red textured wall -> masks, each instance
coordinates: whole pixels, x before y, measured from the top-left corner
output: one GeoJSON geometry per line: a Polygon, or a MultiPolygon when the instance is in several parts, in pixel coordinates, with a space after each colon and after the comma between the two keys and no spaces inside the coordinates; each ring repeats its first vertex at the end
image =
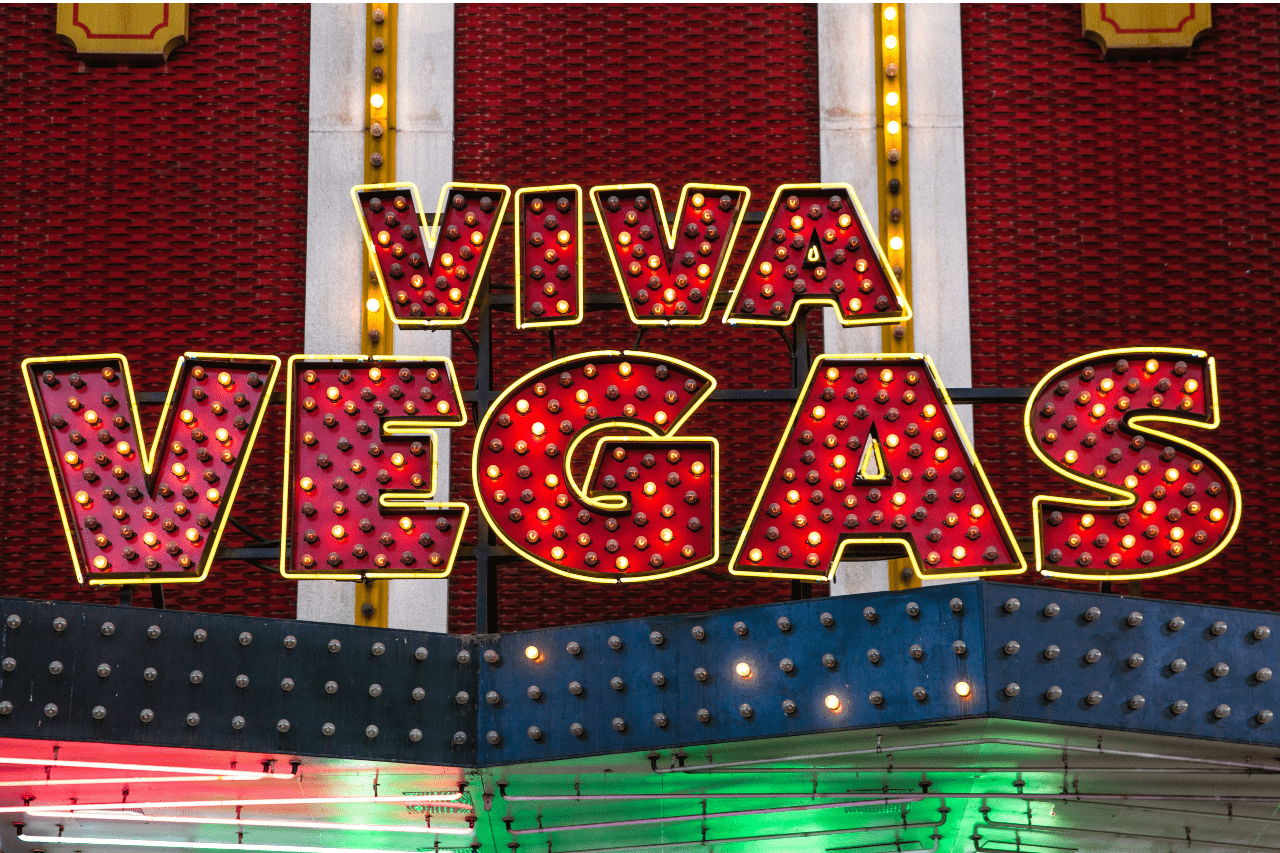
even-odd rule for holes
{"type": "MultiPolygon", "coordinates": [[[[301,350],[303,334],[309,39],[310,12],[307,6],[191,5],[191,44],[177,50],[165,66],[85,66],[56,38],[54,5],[0,5],[0,87],[5,99],[5,132],[0,139],[0,234],[0,276],[7,307],[0,316],[0,352],[4,373],[0,399],[5,439],[0,445],[0,519],[0,562],[6,567],[5,595],[102,602],[116,600],[116,590],[77,590],[18,364],[26,356],[119,351],[128,356],[139,391],[165,391],[176,357],[185,350],[238,350],[284,355],[301,350]]],[[[296,586],[243,563],[219,561],[206,584],[168,588],[169,602],[185,609],[293,617],[296,586]]],[[[275,406],[268,416],[233,514],[271,538],[278,538],[279,487],[283,408],[275,406]]],[[[148,435],[159,415],[159,406],[142,411],[148,435]]],[[[223,542],[244,541],[230,532],[223,542]]]]}
{"type": "MultiPolygon", "coordinates": [[[[532,6],[456,5],[455,179],[506,183],[514,187],[561,183],[596,184],[651,181],[660,186],[669,209],[687,180],[743,184],[752,188],[752,210],[763,210],[778,183],[819,179],[816,7],[687,5],[532,6]]],[[[721,608],[779,600],[790,595],[789,583],[730,578],[721,563],[717,568],[657,583],[613,587],[570,581],[527,565],[504,565],[499,574],[500,630],[721,608]]],[[[741,527],[771,457],[790,406],[708,405],[684,430],[691,435],[714,434],[721,442],[723,529],[741,527]]],[[[717,316],[707,326],[646,331],[642,348],[677,355],[715,374],[722,387],[786,386],[790,370],[786,349],[774,330],[729,330],[717,316]]],[[[546,333],[516,332],[511,314],[495,315],[495,387],[501,387],[552,356],[546,333]]],[[[589,314],[585,324],[555,336],[559,355],[599,348],[632,348],[637,333],[621,310],[589,314]]],[[[462,564],[451,581],[450,630],[474,631],[474,565],[462,564]]],[[[587,232],[586,282],[590,290],[618,292],[594,225],[587,232]]],[[[454,432],[452,496],[471,498],[469,463],[474,431],[454,432]]],[[[494,256],[494,290],[512,290],[509,231],[494,256]]],[[[455,335],[454,352],[465,387],[474,379],[474,358],[463,336],[455,335]]],[[[732,286],[755,227],[744,226],[738,257],[726,277],[732,286]]],[[[814,317],[812,338],[820,347],[820,318],[814,317]]]]}
{"type": "MultiPolygon", "coordinates": [[[[1274,208],[1280,173],[1275,147],[1280,134],[1280,14],[1274,6],[1213,5],[1213,29],[1185,58],[1102,60],[1096,45],[1082,39],[1078,5],[992,7],[966,4],[961,7],[974,385],[1030,385],[1057,362],[1104,347],[1146,345],[1202,347],[1218,359],[1223,424],[1216,432],[1192,429],[1179,433],[1215,451],[1239,478],[1245,501],[1244,519],[1232,545],[1212,563],[1173,577],[1144,581],[1143,595],[1270,609],[1280,607],[1280,594],[1273,583],[1280,490],[1280,411],[1271,395],[1280,382],[1275,346],[1280,300],[1275,285],[1280,227],[1274,208]]],[[[1030,535],[1029,503],[1032,493],[1067,493],[1033,458],[1020,433],[1020,407],[980,409],[976,426],[979,452],[1018,535],[1030,535]]]]}

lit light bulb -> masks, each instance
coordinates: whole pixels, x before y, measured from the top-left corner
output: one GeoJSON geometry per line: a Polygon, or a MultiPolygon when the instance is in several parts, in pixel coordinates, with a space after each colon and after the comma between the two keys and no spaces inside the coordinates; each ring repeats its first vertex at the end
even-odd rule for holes
{"type": "Polygon", "coordinates": [[[201,537],[199,530],[195,528],[188,528],[185,532],[185,536],[190,542],[195,543],[199,541],[201,537]]]}
{"type": "Polygon", "coordinates": [[[87,506],[90,503],[91,499],[87,492],[83,491],[76,492],[75,498],[76,502],[83,506],[87,506]]]}
{"type": "Polygon", "coordinates": [[[836,470],[841,469],[847,465],[847,459],[845,456],[837,454],[832,461],[832,465],[836,470]]]}
{"type": "Polygon", "coordinates": [[[373,109],[377,110],[382,108],[385,102],[384,97],[380,94],[374,93],[370,99],[370,103],[373,109]]]}
{"type": "Polygon", "coordinates": [[[523,399],[517,400],[515,408],[519,414],[525,414],[529,411],[530,407],[529,403],[523,399]]]}
{"type": "Polygon", "coordinates": [[[181,463],[174,463],[171,468],[172,473],[177,477],[181,478],[186,476],[186,471],[185,466],[181,463]]]}
{"type": "Polygon", "coordinates": [[[557,242],[562,246],[567,246],[571,240],[571,236],[569,232],[565,230],[560,230],[557,234],[557,242]]]}
{"type": "Polygon", "coordinates": [[[815,530],[810,532],[806,538],[809,545],[815,547],[822,543],[821,536],[819,532],[815,530]]]}
{"type": "Polygon", "coordinates": [[[883,12],[884,19],[891,21],[895,19],[897,14],[896,7],[891,5],[885,5],[883,12]]]}
{"type": "Polygon", "coordinates": [[[448,253],[441,254],[440,260],[441,266],[447,269],[454,266],[455,260],[452,254],[448,253]]]}
{"type": "Polygon", "coordinates": [[[750,677],[752,671],[749,663],[743,661],[736,664],[735,671],[740,677],[745,679],[750,677]]]}
{"type": "Polygon", "coordinates": [[[833,712],[838,712],[841,708],[841,701],[835,694],[828,694],[824,700],[824,704],[827,709],[833,712]]]}
{"type": "Polygon", "coordinates": [[[1132,535],[1125,535],[1121,541],[1122,547],[1127,549],[1133,547],[1136,542],[1136,538],[1132,535]]]}
{"type": "Polygon", "coordinates": [[[544,507],[538,509],[536,514],[538,519],[543,522],[548,522],[551,516],[550,510],[544,507]]]}
{"type": "Polygon", "coordinates": [[[546,487],[553,489],[557,487],[559,483],[558,476],[554,474],[548,474],[544,480],[546,487]]]}
{"type": "Polygon", "coordinates": [[[882,383],[888,383],[893,381],[893,372],[887,368],[880,371],[879,378],[882,383]]]}
{"type": "Polygon", "coordinates": [[[891,135],[895,135],[899,133],[900,129],[900,124],[897,120],[892,120],[887,123],[886,128],[887,132],[891,135]]]}
{"type": "Polygon", "coordinates": [[[795,504],[799,501],[800,497],[798,491],[794,490],[787,491],[786,498],[787,502],[791,504],[795,504]]]}
{"type": "Polygon", "coordinates": [[[1223,511],[1219,508],[1215,508],[1209,511],[1208,518],[1213,522],[1220,522],[1224,516],[1223,511]]]}
{"type": "Polygon", "coordinates": [[[1200,387],[1197,381],[1193,379],[1188,379],[1184,385],[1184,391],[1187,393],[1193,393],[1200,387]]]}
{"type": "Polygon", "coordinates": [[[531,432],[536,436],[540,436],[544,435],[546,430],[545,425],[541,422],[535,422],[531,427],[531,432]]]}
{"type": "Polygon", "coordinates": [[[219,502],[221,497],[219,490],[211,488],[206,493],[206,497],[208,501],[215,504],[219,502]]]}
{"type": "Polygon", "coordinates": [[[821,406],[815,406],[812,411],[812,416],[814,420],[821,420],[825,415],[825,408],[821,406]]]}
{"type": "Polygon", "coordinates": [[[955,686],[955,691],[957,695],[963,698],[967,698],[971,692],[971,687],[969,683],[965,681],[958,681],[955,686]]]}
{"type": "Polygon", "coordinates": [[[1159,367],[1158,361],[1154,359],[1150,359],[1145,363],[1144,367],[1146,373],[1155,373],[1159,367]]]}
{"type": "Polygon", "coordinates": [[[1078,453],[1074,450],[1068,450],[1064,455],[1064,461],[1068,464],[1074,464],[1078,459],[1078,453]]]}
{"type": "Polygon", "coordinates": [[[1086,514],[1082,516],[1080,523],[1082,527],[1086,529],[1092,527],[1095,522],[1095,518],[1090,514],[1086,514]]]}
{"type": "Polygon", "coordinates": [[[569,313],[570,309],[570,303],[566,300],[559,300],[555,305],[557,313],[563,315],[569,313]]]}
{"type": "Polygon", "coordinates": [[[1145,515],[1152,515],[1156,510],[1156,504],[1152,501],[1145,501],[1141,508],[1141,512],[1145,515]]]}
{"type": "Polygon", "coordinates": [[[501,473],[500,468],[496,465],[490,465],[486,470],[487,476],[491,479],[498,479],[501,473]]]}
{"type": "Polygon", "coordinates": [[[366,302],[366,310],[370,313],[375,313],[379,311],[381,304],[380,300],[375,297],[370,297],[366,302]]]}
{"type": "Polygon", "coordinates": [[[537,646],[530,645],[525,648],[525,655],[527,659],[535,661],[541,657],[541,653],[537,646]]]}
{"type": "Polygon", "coordinates": [[[100,418],[94,410],[87,410],[84,416],[85,422],[91,425],[95,425],[99,422],[100,418]]]}
{"type": "Polygon", "coordinates": [[[220,428],[215,431],[215,439],[221,443],[227,443],[230,439],[230,432],[224,428],[220,428]]]}
{"type": "Polygon", "coordinates": [[[618,368],[618,374],[623,377],[629,377],[632,372],[632,365],[628,362],[622,362],[618,368]]]}
{"type": "MultiPolygon", "coordinates": [[[[893,107],[897,106],[899,102],[899,95],[895,92],[890,92],[886,94],[885,101],[888,106],[893,107]]],[[[886,43],[892,40],[896,45],[896,39],[891,36],[886,39],[886,43]]]]}
{"type": "Polygon", "coordinates": [[[220,372],[217,379],[220,385],[224,387],[230,387],[232,383],[232,376],[227,372],[220,372]]]}
{"type": "Polygon", "coordinates": [[[559,560],[563,559],[565,553],[563,548],[556,546],[552,548],[551,554],[554,560],[559,560]]]}
{"type": "Polygon", "coordinates": [[[412,519],[408,517],[402,517],[398,523],[400,528],[404,531],[411,531],[414,526],[412,519]]]}
{"type": "Polygon", "coordinates": [[[346,537],[346,530],[340,525],[334,525],[331,529],[331,535],[336,539],[340,540],[346,537]]]}
{"type": "Polygon", "coordinates": [[[752,549],[749,553],[749,559],[753,562],[759,562],[763,559],[763,555],[760,549],[752,549]]]}
{"type": "Polygon", "coordinates": [[[73,466],[76,466],[80,464],[80,457],[73,451],[69,451],[63,456],[66,463],[73,466]]]}
{"type": "Polygon", "coordinates": [[[149,547],[155,547],[158,543],[158,537],[152,532],[148,532],[143,535],[143,542],[149,547]]]}
{"type": "Polygon", "coordinates": [[[99,555],[94,558],[93,564],[96,569],[103,570],[107,568],[109,564],[107,560],[104,556],[99,555]]]}
{"type": "Polygon", "coordinates": [[[190,425],[194,420],[194,414],[189,410],[183,410],[179,416],[183,423],[190,425]]]}
{"type": "Polygon", "coordinates": [[[899,236],[894,236],[889,241],[891,250],[898,251],[902,250],[904,243],[903,239],[899,236]]]}
{"type": "Polygon", "coordinates": [[[700,461],[695,461],[691,467],[691,473],[695,476],[699,476],[705,472],[705,465],[700,461]]]}
{"type": "MultiPolygon", "coordinates": [[[[898,41],[894,35],[887,35],[884,40],[884,45],[887,50],[895,50],[898,45],[898,41]]],[[[891,106],[896,104],[897,102],[896,98],[890,102],[891,106]]]]}
{"type": "Polygon", "coordinates": [[[952,552],[953,559],[959,561],[964,559],[966,555],[965,549],[961,546],[956,546],[952,552]]]}
{"type": "Polygon", "coordinates": [[[835,367],[827,368],[825,375],[828,382],[834,382],[838,380],[840,376],[839,370],[835,367]]]}
{"type": "Polygon", "coordinates": [[[895,506],[901,506],[907,501],[906,495],[902,492],[896,492],[893,496],[892,501],[895,506]]]}

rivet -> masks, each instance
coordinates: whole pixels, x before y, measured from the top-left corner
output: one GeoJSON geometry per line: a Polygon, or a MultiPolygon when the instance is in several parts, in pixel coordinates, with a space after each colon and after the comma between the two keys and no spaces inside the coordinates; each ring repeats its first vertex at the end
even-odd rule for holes
{"type": "Polygon", "coordinates": [[[1051,644],[1044,650],[1043,655],[1046,659],[1052,660],[1059,656],[1060,652],[1060,649],[1057,645],[1051,644]]]}
{"type": "Polygon", "coordinates": [[[610,685],[614,690],[619,691],[624,690],[625,683],[621,677],[616,676],[610,679],[610,685]]]}
{"type": "Polygon", "coordinates": [[[1020,687],[1016,682],[1012,682],[1007,684],[1003,691],[1006,696],[1012,698],[1018,696],[1020,692],[1020,687]]]}
{"type": "Polygon", "coordinates": [[[1259,682],[1266,682],[1270,680],[1272,676],[1272,672],[1270,668],[1267,667],[1263,667],[1257,671],[1254,676],[1255,680],[1259,682]]]}
{"type": "MultiPolygon", "coordinates": [[[[161,634],[161,630],[159,626],[154,624],[147,627],[147,637],[153,640],[159,638],[161,634]]],[[[65,628],[66,622],[63,620],[55,620],[55,629],[60,631],[63,629],[58,627],[58,622],[61,621],[63,628],[65,628]]]]}
{"type": "Polygon", "coordinates": [[[1089,607],[1084,614],[1084,619],[1090,623],[1099,619],[1101,615],[1101,610],[1097,607],[1089,607]]]}
{"type": "Polygon", "coordinates": [[[500,661],[500,655],[495,649],[486,649],[483,654],[483,659],[488,663],[492,665],[497,665],[500,661]]]}
{"type": "Polygon", "coordinates": [[[66,618],[58,617],[53,620],[52,626],[55,632],[61,632],[65,630],[67,626],[66,618]]]}
{"type": "Polygon", "coordinates": [[[925,702],[928,696],[927,691],[922,686],[918,686],[912,689],[912,696],[919,702],[925,702]]]}
{"type": "Polygon", "coordinates": [[[425,698],[426,693],[424,689],[420,687],[415,687],[412,692],[411,695],[414,701],[420,701],[425,698]]]}
{"type": "Polygon", "coordinates": [[[333,695],[338,691],[339,687],[338,682],[331,680],[324,685],[324,689],[327,694],[333,695]]]}
{"type": "Polygon", "coordinates": [[[747,625],[743,622],[739,621],[734,624],[733,629],[736,634],[741,637],[747,636],[749,632],[747,625]]]}
{"type": "MultiPolygon", "coordinates": [[[[501,743],[501,736],[497,731],[491,730],[486,733],[486,741],[495,746],[501,743]]],[[[457,742],[455,734],[455,743],[457,742]]],[[[465,741],[465,735],[464,737],[464,743],[465,741]]]]}
{"type": "Polygon", "coordinates": [[[0,667],[6,672],[11,672],[15,670],[17,665],[16,659],[12,657],[5,657],[0,663],[0,667]]]}
{"type": "Polygon", "coordinates": [[[661,632],[657,631],[652,631],[649,636],[649,639],[652,644],[659,647],[664,642],[664,638],[661,632]]]}
{"type": "Polygon", "coordinates": [[[467,735],[465,731],[456,731],[452,738],[452,743],[456,746],[464,745],[467,741],[467,735]]]}
{"type": "Polygon", "coordinates": [[[913,600],[907,603],[905,610],[909,617],[917,617],[920,615],[921,611],[919,604],[913,600]]]}
{"type": "Polygon", "coordinates": [[[777,621],[777,625],[780,630],[785,633],[790,631],[792,627],[792,623],[788,617],[782,616],[777,621]]]}
{"type": "Polygon", "coordinates": [[[618,732],[622,732],[626,727],[625,721],[620,717],[615,717],[611,723],[612,727],[618,732]]]}
{"type": "Polygon", "coordinates": [[[376,657],[385,653],[386,649],[385,645],[380,642],[375,642],[371,648],[372,655],[376,657]]]}
{"type": "Polygon", "coordinates": [[[1230,670],[1229,666],[1224,662],[1220,662],[1212,668],[1212,674],[1217,678],[1221,678],[1225,677],[1229,674],[1230,670]]]}
{"type": "Polygon", "coordinates": [[[249,683],[249,677],[244,674],[237,675],[235,680],[236,686],[242,689],[247,687],[249,683]]]}
{"type": "Polygon", "coordinates": [[[1169,631],[1174,632],[1180,631],[1185,625],[1185,621],[1181,616],[1176,616],[1171,619],[1167,625],[1169,631]]]}
{"type": "Polygon", "coordinates": [[[705,639],[706,635],[705,629],[702,626],[698,625],[691,628],[691,634],[695,639],[700,641],[705,639]]]}
{"type": "Polygon", "coordinates": [[[321,726],[322,735],[328,737],[333,735],[336,731],[336,726],[331,722],[326,722],[321,726]]]}
{"type": "Polygon", "coordinates": [[[834,615],[828,612],[823,612],[820,616],[820,623],[825,627],[833,627],[835,623],[834,615]]]}
{"type": "Polygon", "coordinates": [[[3,701],[0,701],[0,715],[6,716],[12,713],[13,707],[11,702],[7,700],[3,701]]]}
{"type": "Polygon", "coordinates": [[[502,701],[499,692],[490,690],[485,695],[486,702],[491,705],[497,705],[502,701]]]}
{"type": "Polygon", "coordinates": [[[1058,604],[1050,602],[1043,610],[1043,615],[1047,618],[1052,618],[1060,613],[1060,607],[1058,604]]]}
{"type": "Polygon", "coordinates": [[[743,718],[748,719],[753,716],[753,710],[749,704],[744,703],[739,706],[739,713],[743,718]]]}
{"type": "Polygon", "coordinates": [[[924,656],[924,648],[919,644],[913,644],[909,649],[910,656],[915,660],[921,660],[924,656]]]}
{"type": "Polygon", "coordinates": [[[662,672],[658,671],[651,674],[651,680],[654,685],[660,687],[666,685],[666,677],[662,672]]]}
{"type": "Polygon", "coordinates": [[[470,697],[468,691],[459,691],[455,696],[455,702],[459,705],[464,705],[468,704],[470,697]]]}
{"type": "Polygon", "coordinates": [[[869,701],[876,706],[882,706],[884,703],[884,699],[883,694],[879,691],[872,691],[869,695],[869,701]]]}
{"type": "Polygon", "coordinates": [[[108,621],[103,623],[100,630],[104,636],[111,636],[115,631],[115,627],[113,623],[108,621]]]}
{"type": "Polygon", "coordinates": [[[336,639],[332,639],[327,643],[327,648],[330,653],[337,653],[340,651],[342,646],[340,641],[336,639]]]}
{"type": "MultiPolygon", "coordinates": [[[[788,658],[782,658],[779,664],[782,671],[789,673],[794,670],[794,664],[792,660],[788,658]]],[[[704,676],[698,680],[705,680],[705,675],[705,670],[700,670],[704,675],[704,676]]],[[[697,675],[697,671],[695,671],[695,678],[697,675]]]]}
{"type": "Polygon", "coordinates": [[[106,710],[104,706],[98,705],[93,708],[91,713],[93,718],[96,720],[101,720],[105,718],[106,714],[106,710]]]}
{"type": "Polygon", "coordinates": [[[1095,706],[1101,702],[1103,697],[1100,692],[1095,690],[1089,693],[1086,698],[1086,703],[1091,706],[1095,706]]]}
{"type": "Polygon", "coordinates": [[[1095,648],[1089,650],[1084,657],[1086,662],[1092,664],[1098,662],[1101,658],[1101,652],[1095,648]]]}
{"type": "Polygon", "coordinates": [[[203,643],[207,639],[208,635],[204,629],[196,629],[193,633],[193,640],[197,643],[203,643]]]}
{"type": "Polygon", "coordinates": [[[615,635],[609,637],[607,643],[610,648],[616,651],[622,649],[622,639],[615,635]]]}
{"type": "Polygon", "coordinates": [[[60,661],[54,660],[49,664],[48,669],[51,674],[56,675],[60,675],[63,671],[63,665],[60,661]]]}
{"type": "Polygon", "coordinates": [[[1139,653],[1133,653],[1127,658],[1127,663],[1130,668],[1136,668],[1142,665],[1144,661],[1143,655],[1139,653]]]}
{"type": "Polygon", "coordinates": [[[782,708],[785,714],[790,715],[795,715],[797,708],[796,703],[792,700],[788,699],[783,701],[782,708]]]}
{"type": "Polygon", "coordinates": [[[1126,624],[1130,627],[1137,627],[1143,622],[1143,615],[1137,611],[1132,611],[1126,619],[1126,624]]]}
{"type": "Polygon", "coordinates": [[[1062,697],[1063,692],[1061,688],[1055,685],[1050,687],[1044,694],[1046,700],[1052,702],[1057,700],[1062,697]]]}
{"type": "Polygon", "coordinates": [[[1253,638],[1256,640],[1265,640],[1269,638],[1271,633],[1270,628],[1266,626],[1258,626],[1252,633],[1253,638]]]}
{"type": "Polygon", "coordinates": [[[203,680],[203,673],[199,670],[192,670],[189,675],[189,682],[194,685],[200,684],[203,680]]]}
{"type": "Polygon", "coordinates": [[[424,647],[416,647],[414,654],[415,659],[419,661],[425,660],[428,656],[428,650],[424,647]]]}
{"type": "Polygon", "coordinates": [[[529,699],[536,701],[540,700],[542,697],[542,692],[537,685],[531,685],[526,692],[529,699]]]}
{"type": "Polygon", "coordinates": [[[276,725],[277,729],[280,733],[287,733],[292,725],[288,719],[279,719],[276,725]]]}
{"type": "Polygon", "coordinates": [[[579,722],[573,722],[569,727],[570,734],[575,737],[582,737],[585,732],[584,726],[579,722]]]}
{"type": "Polygon", "coordinates": [[[1133,710],[1141,710],[1145,705],[1145,698],[1141,695],[1135,695],[1128,701],[1128,707],[1133,710]]]}
{"type": "Polygon", "coordinates": [[[878,620],[878,615],[874,607],[866,607],[863,611],[863,618],[869,623],[874,623],[878,620]]]}
{"type": "Polygon", "coordinates": [[[952,611],[957,614],[963,612],[964,606],[962,599],[958,598],[952,598],[949,603],[949,605],[952,611]]]}
{"type": "Polygon", "coordinates": [[[241,632],[238,638],[239,644],[243,646],[247,646],[251,644],[253,638],[251,632],[241,632]]]}
{"type": "Polygon", "coordinates": [[[1180,658],[1178,658],[1170,663],[1169,667],[1172,672],[1177,673],[1183,672],[1186,668],[1187,664],[1185,660],[1180,658]]]}
{"type": "Polygon", "coordinates": [[[295,636],[291,635],[286,635],[283,640],[283,644],[286,649],[293,649],[297,644],[297,640],[295,636]]]}
{"type": "Polygon", "coordinates": [[[16,614],[10,614],[6,619],[6,625],[11,630],[17,630],[20,626],[22,621],[20,616],[16,614]]]}
{"type": "Polygon", "coordinates": [[[1231,710],[1228,704],[1219,704],[1214,711],[1215,718],[1220,719],[1225,719],[1230,716],[1231,710]]]}
{"type": "Polygon", "coordinates": [[[471,661],[471,655],[468,649],[462,649],[457,653],[456,658],[457,662],[462,665],[468,665],[471,661]]]}
{"type": "Polygon", "coordinates": [[[1007,613],[1012,613],[1018,610],[1020,606],[1020,601],[1016,598],[1009,598],[1003,605],[1003,610],[1007,613]]]}
{"type": "Polygon", "coordinates": [[[710,712],[706,708],[702,708],[697,711],[696,716],[699,721],[703,723],[709,722],[711,718],[710,712]]]}
{"type": "Polygon", "coordinates": [[[1258,712],[1255,719],[1258,724],[1263,725],[1270,723],[1273,719],[1273,712],[1265,709],[1258,712]]]}
{"type": "Polygon", "coordinates": [[[291,678],[284,678],[280,684],[281,689],[286,692],[290,691],[294,688],[295,684],[294,680],[291,678]]]}
{"type": "Polygon", "coordinates": [[[240,730],[244,728],[246,722],[244,717],[237,715],[232,718],[231,725],[234,730],[240,730]]]}
{"type": "Polygon", "coordinates": [[[154,721],[154,712],[150,709],[144,709],[139,714],[140,721],[145,724],[154,721]]]}
{"type": "Polygon", "coordinates": [[[952,643],[953,652],[958,656],[963,656],[967,651],[967,644],[962,640],[957,640],[952,643]]]}
{"type": "Polygon", "coordinates": [[[668,717],[663,713],[660,712],[653,715],[654,724],[660,728],[665,728],[668,724],[668,717]]]}
{"type": "Polygon", "coordinates": [[[580,682],[575,681],[571,681],[568,686],[569,692],[574,695],[581,695],[583,692],[583,687],[580,682]]]}
{"type": "Polygon", "coordinates": [[[368,739],[373,739],[377,737],[379,733],[379,728],[375,725],[368,725],[365,730],[365,734],[368,739]]]}
{"type": "Polygon", "coordinates": [[[1015,640],[1010,640],[1004,645],[1003,650],[1008,657],[1016,654],[1020,651],[1020,644],[1015,640]]]}
{"type": "Polygon", "coordinates": [[[158,675],[158,673],[156,669],[152,667],[147,667],[143,672],[144,681],[145,680],[149,682],[155,680],[158,675]]]}
{"type": "Polygon", "coordinates": [[[1214,636],[1220,636],[1226,633],[1227,629],[1227,624],[1222,621],[1217,621],[1210,627],[1210,633],[1214,636]]]}
{"type": "MultiPolygon", "coordinates": [[[[835,656],[829,653],[823,655],[822,662],[825,667],[829,669],[833,669],[836,667],[837,663],[835,656]]],[[[873,649],[868,652],[869,660],[873,652],[879,658],[879,652],[873,649]]]]}
{"type": "Polygon", "coordinates": [[[566,647],[566,652],[571,655],[576,655],[580,654],[582,649],[580,644],[576,641],[570,641],[566,647]]]}
{"type": "Polygon", "coordinates": [[[193,712],[186,715],[186,722],[187,726],[192,727],[198,726],[200,721],[199,714],[193,712]]]}
{"type": "Polygon", "coordinates": [[[421,730],[417,728],[414,728],[409,731],[409,739],[413,744],[421,741],[423,734],[421,730]]]}

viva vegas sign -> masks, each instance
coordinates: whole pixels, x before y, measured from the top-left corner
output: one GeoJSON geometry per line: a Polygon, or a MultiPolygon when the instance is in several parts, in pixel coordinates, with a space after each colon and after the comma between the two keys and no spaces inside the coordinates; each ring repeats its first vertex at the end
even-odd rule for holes
{"type": "MultiPolygon", "coordinates": [[[[686,435],[681,428],[716,388],[716,378],[686,361],[660,353],[608,350],[569,356],[536,367],[508,387],[482,416],[471,460],[476,503],[497,536],[519,556],[552,572],[595,583],[650,581],[706,567],[720,561],[719,448],[715,437],[686,435]],[[569,470],[579,446],[593,455],[585,473],[569,470]]],[[[895,544],[922,578],[1026,572],[1026,562],[928,355],[823,355],[813,363],[727,566],[733,575],[826,580],[840,562],[895,544]]],[[[144,440],[127,361],[115,353],[27,359],[22,368],[78,579],[91,584],[198,582],[207,576],[282,364],[275,356],[187,352],[177,362],[154,442],[144,440]]],[[[1216,556],[1240,524],[1241,492],[1229,469],[1208,450],[1160,430],[1175,423],[1213,429],[1220,423],[1214,360],[1201,350],[1128,347],[1083,355],[1052,369],[1035,387],[1024,413],[1025,437],[1037,457],[1057,475],[1098,495],[1090,499],[1044,496],[1033,499],[1035,569],[1049,576],[1084,579],[1135,579],[1183,572],[1216,556]]],[[[436,500],[436,431],[466,424],[466,409],[450,359],[296,355],[288,360],[281,575],[298,579],[440,578],[449,575],[470,516],[467,503],[436,500]]],[[[905,322],[911,310],[853,191],[845,183],[778,186],[720,321],[730,324],[787,325],[805,304],[831,308],[845,326],[905,322]]],[[[357,186],[351,195],[387,309],[400,327],[447,328],[468,322],[512,193],[502,185],[446,184],[430,227],[413,184],[357,186]]],[[[588,194],[630,317],[638,325],[707,323],[751,194],[745,186],[685,185],[671,226],[655,185],[593,186],[588,194]]],[[[522,189],[514,193],[516,321],[520,329],[573,325],[583,320],[583,190],[565,185],[522,189]]]]}

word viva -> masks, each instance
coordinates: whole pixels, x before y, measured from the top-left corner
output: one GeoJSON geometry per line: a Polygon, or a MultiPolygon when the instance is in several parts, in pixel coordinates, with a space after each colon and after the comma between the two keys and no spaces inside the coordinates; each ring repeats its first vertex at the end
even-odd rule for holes
{"type": "MultiPolygon", "coordinates": [[[[709,566],[720,561],[719,444],[714,437],[684,435],[682,427],[716,389],[714,377],[676,358],[649,352],[597,351],[556,360],[535,369],[508,387],[482,417],[471,459],[476,504],[495,534],[519,556],[552,572],[591,582],[645,582],[709,566]],[[585,473],[570,470],[578,447],[592,452],[585,473]]],[[[917,355],[825,355],[815,360],[727,565],[733,574],[811,580],[829,579],[839,562],[899,548],[922,578],[1023,573],[1028,566],[929,357],[917,355]]],[[[178,359],[154,443],[144,440],[127,362],[114,354],[27,359],[23,370],[78,580],[94,584],[201,581],[209,571],[282,363],[272,356],[189,353],[178,359]]],[[[1050,470],[1099,498],[1037,496],[1033,501],[1035,567],[1046,575],[1087,579],[1127,579],[1172,574],[1208,561],[1229,543],[1239,523],[1242,496],[1232,473],[1208,450],[1158,430],[1165,423],[1215,428],[1219,421],[1214,360],[1202,351],[1158,348],[1099,351],[1061,364],[1038,382],[1024,412],[1024,429],[1033,452],[1050,470]]],[[[468,414],[449,359],[299,355],[288,361],[280,572],[291,579],[446,577],[457,556],[470,513],[467,503],[436,500],[436,430],[465,425],[468,414]]]]}

